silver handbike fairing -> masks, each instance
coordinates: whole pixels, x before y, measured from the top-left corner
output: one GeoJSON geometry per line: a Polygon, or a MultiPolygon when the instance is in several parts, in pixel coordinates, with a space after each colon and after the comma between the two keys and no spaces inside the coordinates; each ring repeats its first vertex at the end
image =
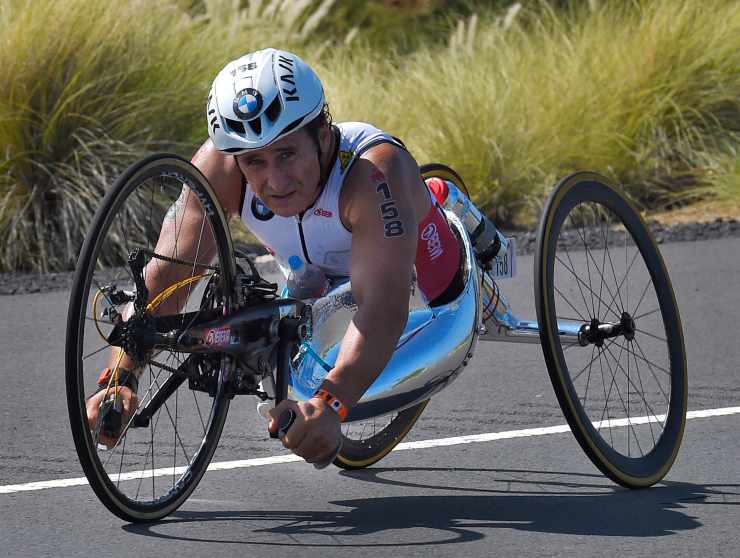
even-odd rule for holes
{"type": "MultiPolygon", "coordinates": [[[[478,335],[480,318],[478,269],[470,241],[459,219],[452,212],[446,212],[448,219],[462,240],[464,288],[452,302],[431,308],[416,285],[412,285],[407,324],[389,363],[350,412],[347,421],[362,420],[402,410],[427,399],[453,381],[472,356],[478,335]]],[[[292,364],[290,383],[290,397],[297,400],[305,400],[312,396],[336,361],[344,335],[357,310],[349,280],[316,301],[313,306],[313,322],[311,338],[303,343],[292,364]]]]}

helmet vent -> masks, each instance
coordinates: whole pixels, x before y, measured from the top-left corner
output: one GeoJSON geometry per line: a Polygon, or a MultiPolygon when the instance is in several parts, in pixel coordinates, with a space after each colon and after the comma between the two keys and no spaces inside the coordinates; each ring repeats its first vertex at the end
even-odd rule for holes
{"type": "Polygon", "coordinates": [[[271,122],[275,122],[281,114],[281,106],[279,96],[276,96],[265,111],[265,114],[271,122]]]}
{"type": "Polygon", "coordinates": [[[255,134],[259,136],[261,133],[261,121],[258,117],[254,119],[247,122],[247,123],[255,134]]]}
{"type": "Polygon", "coordinates": [[[243,135],[245,134],[245,129],[243,123],[239,121],[226,118],[226,122],[231,129],[236,132],[243,135]]]}
{"type": "Polygon", "coordinates": [[[303,121],[305,117],[302,117],[295,120],[289,124],[281,131],[279,135],[282,136],[287,134],[291,131],[299,126],[303,121]]]}

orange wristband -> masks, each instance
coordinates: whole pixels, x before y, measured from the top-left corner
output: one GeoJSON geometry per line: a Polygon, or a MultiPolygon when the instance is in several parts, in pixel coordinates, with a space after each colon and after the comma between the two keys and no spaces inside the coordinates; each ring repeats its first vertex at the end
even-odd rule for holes
{"type": "Polygon", "coordinates": [[[311,398],[317,398],[322,400],[325,402],[338,414],[342,421],[346,419],[348,412],[346,407],[338,398],[328,391],[324,389],[318,389],[311,398]]]}

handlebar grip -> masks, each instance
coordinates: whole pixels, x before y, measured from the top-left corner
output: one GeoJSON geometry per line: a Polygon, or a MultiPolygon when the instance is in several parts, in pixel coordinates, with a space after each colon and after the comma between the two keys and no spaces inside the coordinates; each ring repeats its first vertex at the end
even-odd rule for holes
{"type": "Polygon", "coordinates": [[[296,418],[296,414],[292,409],[288,409],[288,410],[282,413],[278,419],[278,427],[276,432],[270,432],[270,438],[281,439],[285,436],[290,428],[293,424],[296,418]]]}
{"type": "Polygon", "coordinates": [[[114,394],[110,394],[104,401],[100,407],[99,412],[101,419],[101,425],[100,432],[106,436],[111,438],[115,438],[119,436],[123,422],[123,407],[121,399],[114,394]]]}

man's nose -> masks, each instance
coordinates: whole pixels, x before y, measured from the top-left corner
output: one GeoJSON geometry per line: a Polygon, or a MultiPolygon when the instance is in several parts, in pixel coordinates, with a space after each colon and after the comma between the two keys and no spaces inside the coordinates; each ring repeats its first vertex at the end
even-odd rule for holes
{"type": "Polygon", "coordinates": [[[267,177],[268,188],[275,193],[281,194],[284,193],[290,193],[294,188],[294,182],[289,174],[280,169],[279,166],[275,165],[270,170],[267,177]]]}

